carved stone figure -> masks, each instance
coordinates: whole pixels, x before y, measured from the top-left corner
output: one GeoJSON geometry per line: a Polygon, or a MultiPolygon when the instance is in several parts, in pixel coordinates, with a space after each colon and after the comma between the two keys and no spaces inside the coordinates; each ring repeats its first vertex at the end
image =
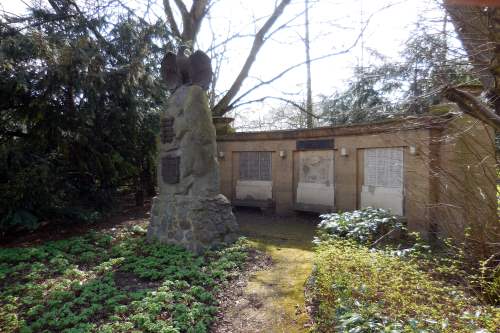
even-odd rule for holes
{"type": "Polygon", "coordinates": [[[153,199],[151,221],[148,231],[148,239],[171,244],[178,244],[194,252],[199,253],[214,245],[235,241],[238,227],[229,202],[219,191],[219,170],[216,152],[216,136],[205,90],[209,85],[212,73],[209,59],[203,52],[197,51],[188,58],[170,53],[166,55],[162,64],[162,71],[166,84],[172,92],[161,115],[161,126],[158,173],[159,195],[153,199]]]}
{"type": "Polygon", "coordinates": [[[198,50],[188,57],[184,54],[184,50],[182,48],[177,55],[172,52],[167,52],[162,61],[161,68],[161,73],[169,91],[174,92],[179,87],[183,85],[197,85],[206,90],[208,89],[212,78],[212,71],[210,58],[202,51],[198,50]]]}

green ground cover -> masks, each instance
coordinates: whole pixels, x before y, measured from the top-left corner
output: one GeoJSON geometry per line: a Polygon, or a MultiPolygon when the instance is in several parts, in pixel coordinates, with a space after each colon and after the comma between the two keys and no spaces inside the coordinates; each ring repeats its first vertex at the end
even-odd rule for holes
{"type": "Polygon", "coordinates": [[[320,223],[320,238],[316,240],[315,257],[315,283],[313,292],[317,303],[317,311],[315,315],[316,331],[323,332],[486,332],[496,333],[500,324],[500,308],[485,303],[467,287],[458,261],[432,252],[429,247],[418,244],[406,250],[397,249],[394,243],[373,247],[373,240],[379,239],[380,231],[391,224],[382,211],[351,212],[344,216],[333,216],[320,223]]]}
{"type": "Polygon", "coordinates": [[[207,332],[218,308],[217,294],[221,287],[242,268],[247,256],[248,246],[245,240],[238,241],[235,245],[216,251],[211,251],[202,256],[196,256],[178,247],[145,243],[144,230],[138,226],[118,232],[92,232],[86,235],[65,240],[55,241],[32,247],[0,249],[0,332],[7,332],[172,332],[207,332]]]}

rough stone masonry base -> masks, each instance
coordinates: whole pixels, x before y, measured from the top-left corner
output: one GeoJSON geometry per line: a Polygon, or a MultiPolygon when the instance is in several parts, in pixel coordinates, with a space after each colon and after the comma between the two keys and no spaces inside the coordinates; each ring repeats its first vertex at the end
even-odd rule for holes
{"type": "Polygon", "coordinates": [[[188,250],[198,254],[213,246],[235,242],[237,235],[238,226],[230,203],[226,197],[220,194],[213,196],[160,195],[153,199],[151,222],[147,234],[147,239],[151,241],[156,240],[162,243],[180,245],[188,250]]]}

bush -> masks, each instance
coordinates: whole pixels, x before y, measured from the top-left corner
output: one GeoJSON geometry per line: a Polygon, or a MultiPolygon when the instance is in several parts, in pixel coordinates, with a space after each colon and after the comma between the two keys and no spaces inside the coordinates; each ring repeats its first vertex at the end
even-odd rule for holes
{"type": "Polygon", "coordinates": [[[494,267],[489,267],[485,265],[482,265],[481,270],[481,274],[478,274],[479,285],[480,285],[483,291],[486,300],[495,305],[500,305],[500,264],[498,264],[494,267]]]}
{"type": "Polygon", "coordinates": [[[463,289],[448,282],[436,279],[431,273],[421,270],[418,259],[407,259],[396,256],[390,251],[370,249],[351,240],[332,239],[321,242],[316,248],[314,296],[319,303],[316,318],[316,330],[320,332],[494,332],[500,325],[500,309],[483,305],[475,298],[468,296],[463,289]]]}
{"type": "Polygon", "coordinates": [[[378,238],[394,230],[404,230],[403,224],[399,218],[388,211],[383,209],[368,208],[350,212],[326,214],[321,216],[322,220],[318,226],[319,236],[316,240],[318,243],[321,239],[336,238],[345,238],[352,239],[365,244],[374,242],[378,238]]]}
{"type": "Polygon", "coordinates": [[[498,277],[500,273],[491,268],[485,269],[479,275],[464,270],[464,252],[445,239],[440,247],[432,248],[420,239],[418,234],[405,235],[404,241],[385,243],[376,250],[373,245],[380,245],[395,231],[404,231],[405,227],[399,218],[382,209],[367,208],[359,211],[323,215],[318,230],[314,279],[313,296],[319,305],[315,317],[317,331],[327,332],[494,332],[500,325],[500,309],[483,304],[477,293],[468,295],[469,285],[479,286],[490,303],[498,302],[498,277]]]}

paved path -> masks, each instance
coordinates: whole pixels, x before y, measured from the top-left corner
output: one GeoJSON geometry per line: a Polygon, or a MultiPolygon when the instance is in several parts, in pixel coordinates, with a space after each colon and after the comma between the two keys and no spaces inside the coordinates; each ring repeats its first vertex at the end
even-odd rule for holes
{"type": "Polygon", "coordinates": [[[272,257],[273,264],[269,269],[257,272],[250,276],[247,286],[243,291],[242,298],[226,316],[231,318],[233,325],[234,332],[284,332],[288,333],[299,332],[307,332],[309,319],[306,313],[304,303],[304,284],[311,272],[313,253],[311,247],[311,241],[313,237],[317,218],[313,216],[284,218],[280,218],[265,216],[259,212],[247,211],[238,211],[237,216],[242,234],[248,237],[257,248],[266,252],[272,257]]]}

